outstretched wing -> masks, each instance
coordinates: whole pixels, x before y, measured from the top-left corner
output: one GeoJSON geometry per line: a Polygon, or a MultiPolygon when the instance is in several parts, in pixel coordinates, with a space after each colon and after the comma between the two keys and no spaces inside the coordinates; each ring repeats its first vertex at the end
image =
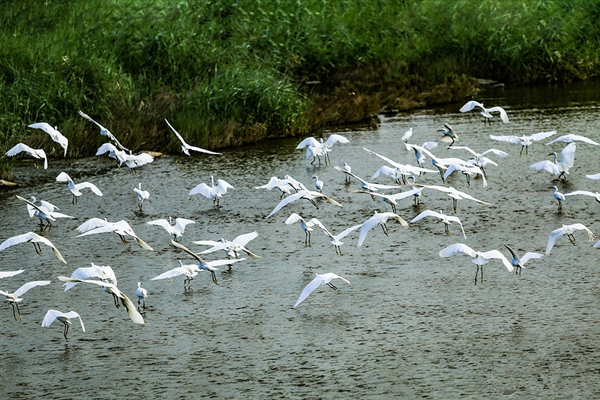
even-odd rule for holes
{"type": "Polygon", "coordinates": [[[295,308],[301,303],[315,290],[321,285],[322,285],[324,281],[322,277],[321,276],[317,274],[317,276],[304,288],[295,304],[294,304],[293,308],[295,308]]]}
{"type": "Polygon", "coordinates": [[[455,243],[445,248],[439,252],[440,257],[447,257],[452,256],[459,253],[466,254],[473,258],[477,257],[477,253],[473,249],[466,245],[462,243],[455,243]]]}
{"type": "Polygon", "coordinates": [[[12,294],[16,297],[19,297],[28,291],[32,288],[38,286],[43,286],[48,285],[52,282],[50,281],[33,281],[27,283],[23,285],[12,294]]]}

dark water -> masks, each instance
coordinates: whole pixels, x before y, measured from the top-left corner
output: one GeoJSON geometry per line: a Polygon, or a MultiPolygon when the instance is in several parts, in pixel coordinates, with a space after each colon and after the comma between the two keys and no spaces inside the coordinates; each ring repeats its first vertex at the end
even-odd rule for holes
{"type": "MultiPolygon", "coordinates": [[[[379,229],[372,230],[361,248],[356,248],[357,232],[344,239],[343,256],[336,256],[326,237],[315,230],[312,247],[304,247],[301,226],[282,223],[291,212],[319,219],[335,233],[369,218],[374,210],[389,211],[389,206],[348,191],[359,187],[344,185],[344,176],[330,166],[313,167],[295,147],[300,139],[276,140],[227,151],[221,157],[161,157],[134,175],[104,159],[51,160],[48,171],[35,171],[28,160],[17,164],[16,177],[25,181],[37,176],[50,181],[63,169],[76,179],[94,182],[104,193],[102,199],[87,192],[74,207],[66,185],[53,182],[0,193],[0,211],[3,216],[1,240],[36,229],[36,219],[28,220],[25,207],[14,195],[47,199],[78,220],[59,220],[48,235],[69,262],[64,266],[47,250],[39,257],[27,243],[0,252],[1,270],[26,269],[24,274],[0,280],[1,289],[12,291],[30,280],[51,279],[53,284],[26,292],[21,307],[23,322],[15,322],[6,303],[0,310],[1,329],[0,398],[417,398],[600,398],[599,341],[600,272],[597,251],[580,231],[575,245],[561,237],[548,257],[531,261],[520,277],[508,272],[497,260],[485,265],[485,283],[473,285],[475,268],[467,255],[439,258],[438,251],[452,243],[464,242],[476,250],[502,249],[505,242],[519,252],[544,251],[549,233],[563,224],[581,222],[600,234],[597,216],[600,206],[590,197],[570,196],[559,214],[550,189],[552,175],[528,169],[529,164],[545,159],[551,150],[560,151],[564,144],[534,144],[527,157],[518,158],[519,146],[491,141],[488,135],[521,135],[556,129],[559,134],[576,133],[600,141],[600,106],[598,85],[588,84],[483,91],[477,98],[488,106],[505,105],[512,122],[503,125],[496,116],[492,130],[485,128],[478,113],[457,113],[460,104],[383,118],[377,129],[363,128],[340,130],[352,143],[334,146],[331,158],[335,166],[347,161],[358,175],[368,179],[383,162],[361,150],[363,146],[400,162],[415,164],[413,155],[406,152],[398,137],[413,126],[413,144],[440,138],[436,131],[447,121],[460,133],[460,144],[482,151],[494,146],[511,154],[488,168],[488,188],[475,179],[469,189],[462,175],[451,178],[449,184],[495,206],[489,207],[461,200],[457,208],[468,238],[464,241],[456,225],[451,225],[451,236],[444,235],[442,224],[427,218],[405,230],[391,222],[389,238],[379,229]],[[261,235],[247,246],[264,258],[235,264],[231,273],[219,272],[220,287],[213,284],[206,273],[196,276],[191,293],[183,293],[182,278],[149,282],[152,277],[191,260],[171,246],[166,232],[144,222],[169,216],[193,219],[180,242],[198,252],[203,249],[192,240],[229,238],[255,230],[261,235]],[[145,326],[134,325],[101,289],[81,285],[65,293],[56,277],[92,263],[113,266],[123,292],[134,298],[138,280],[149,290],[145,326]],[[279,201],[277,193],[252,189],[287,173],[311,187],[314,173],[325,182],[324,192],[344,204],[342,209],[323,202],[318,210],[306,202],[290,205],[268,219],[264,219],[279,201]],[[133,243],[126,247],[112,234],[76,238],[75,226],[92,217],[129,221],[138,235],[156,249],[151,253],[133,243]],[[222,209],[214,209],[210,200],[186,194],[193,186],[210,180],[210,175],[227,180],[236,188],[221,199],[222,209]],[[337,284],[338,291],[320,288],[295,310],[291,308],[305,285],[313,279],[315,273],[335,272],[351,281],[337,284]],[[84,320],[86,333],[73,324],[66,342],[59,321],[47,329],[39,326],[47,309],[76,310],[84,320]],[[133,188],[140,182],[152,195],[139,214],[133,188]]],[[[563,192],[582,189],[597,192],[600,184],[584,175],[600,173],[599,148],[579,143],[568,183],[557,184],[563,192]]],[[[441,193],[425,190],[421,207],[413,208],[411,198],[403,201],[398,213],[408,221],[427,208],[451,213],[451,200],[441,193]]],[[[466,152],[447,150],[443,144],[432,152],[442,157],[468,157],[466,152]]],[[[438,174],[418,178],[421,183],[441,185],[438,174]]]]}

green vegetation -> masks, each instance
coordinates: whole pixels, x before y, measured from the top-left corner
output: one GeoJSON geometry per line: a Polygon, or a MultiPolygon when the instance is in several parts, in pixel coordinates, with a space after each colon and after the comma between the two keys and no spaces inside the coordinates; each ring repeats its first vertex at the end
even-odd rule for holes
{"type": "Polygon", "coordinates": [[[214,0],[210,1],[170,0],[7,0],[0,3],[0,151],[4,152],[19,140],[49,148],[48,138],[25,127],[30,123],[44,121],[57,126],[70,140],[70,156],[90,155],[104,141],[95,127],[77,115],[79,108],[103,124],[134,150],[178,151],[178,144],[162,119],[166,118],[195,145],[215,148],[249,142],[266,137],[306,133],[322,125],[361,120],[382,108],[405,109],[430,103],[460,100],[473,91],[472,76],[517,83],[552,82],[596,77],[600,70],[600,2],[593,0],[423,0],[214,0]]]}

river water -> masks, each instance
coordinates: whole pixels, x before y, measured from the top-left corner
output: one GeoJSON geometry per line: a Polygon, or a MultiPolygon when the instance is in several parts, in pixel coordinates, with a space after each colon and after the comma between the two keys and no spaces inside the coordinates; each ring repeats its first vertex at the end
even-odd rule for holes
{"type": "MultiPolygon", "coordinates": [[[[580,230],[575,245],[560,237],[549,256],[529,262],[521,277],[509,272],[495,259],[484,267],[485,281],[474,286],[475,267],[466,254],[440,259],[439,250],[461,241],[478,251],[497,249],[510,256],[502,244],[510,244],[520,255],[527,251],[544,252],[549,233],[563,224],[581,222],[600,235],[599,206],[590,196],[568,197],[561,214],[552,195],[552,175],[527,168],[567,144],[544,145],[549,139],[530,147],[528,157],[519,157],[520,145],[490,141],[489,135],[523,135],[556,129],[559,135],[575,133],[600,141],[600,88],[595,83],[483,90],[476,98],[488,106],[501,105],[507,109],[511,123],[503,124],[496,115],[490,130],[477,112],[459,113],[460,104],[382,117],[377,127],[361,126],[336,130],[350,139],[350,144],[336,144],[330,157],[334,166],[348,162],[356,174],[367,179],[385,162],[363,151],[362,146],[403,163],[415,163],[398,138],[413,126],[413,143],[439,139],[442,125],[449,122],[461,136],[458,144],[482,151],[494,146],[511,154],[488,168],[488,188],[475,179],[469,188],[463,176],[450,177],[448,184],[491,204],[491,208],[466,200],[459,201],[457,215],[465,226],[466,241],[455,223],[446,237],[442,224],[428,218],[404,228],[390,221],[388,238],[379,228],[371,230],[361,248],[357,247],[358,232],[348,235],[339,257],[322,233],[313,231],[311,247],[305,247],[301,226],[283,224],[291,212],[320,219],[334,234],[369,218],[374,210],[389,211],[390,207],[363,194],[348,193],[359,188],[356,182],[346,185],[344,175],[328,165],[313,167],[295,147],[300,139],[269,140],[255,145],[225,150],[221,156],[163,156],[133,174],[103,158],[68,160],[50,159],[48,171],[35,170],[30,159],[15,163],[16,181],[30,185],[0,193],[0,210],[3,216],[1,240],[37,229],[37,219],[28,219],[24,205],[14,195],[48,200],[76,219],[57,221],[48,236],[69,263],[61,264],[48,249],[38,256],[27,243],[0,252],[1,270],[26,269],[23,274],[0,280],[1,289],[13,291],[27,281],[51,279],[52,285],[30,289],[20,306],[24,321],[14,322],[8,303],[1,307],[0,361],[0,398],[30,399],[225,398],[486,398],[599,398],[600,273],[598,251],[580,230]],[[194,219],[179,242],[198,252],[205,248],[191,241],[233,237],[256,230],[260,236],[247,246],[263,258],[236,263],[231,272],[218,271],[219,286],[213,284],[208,273],[200,273],[192,282],[192,292],[183,292],[183,277],[157,281],[149,279],[192,259],[172,246],[167,232],[145,222],[170,216],[194,219]],[[56,277],[92,263],[113,266],[121,289],[134,300],[138,280],[149,290],[144,325],[134,325],[100,288],[82,284],[65,293],[56,277]],[[265,220],[279,200],[278,192],[253,189],[287,173],[311,187],[314,174],[324,181],[324,193],[342,203],[343,209],[321,201],[318,210],[306,202],[292,204],[265,220]],[[128,221],[138,235],[155,249],[151,253],[133,242],[125,247],[113,233],[76,238],[76,226],[93,217],[128,221]],[[224,179],[236,187],[221,199],[221,208],[215,209],[210,200],[187,193],[200,182],[210,182],[210,175],[224,179]],[[65,341],[59,321],[46,329],[40,326],[47,309],[79,312],[87,328],[84,334],[75,321],[65,341]],[[102,198],[86,192],[75,207],[65,184],[52,182],[61,170],[71,174],[76,182],[91,181],[105,193],[102,198]],[[352,283],[336,282],[336,292],[323,285],[295,309],[291,307],[315,273],[335,272],[352,283]],[[139,213],[133,188],[139,183],[152,194],[139,213]]],[[[579,189],[597,192],[600,184],[584,175],[600,173],[597,147],[578,142],[574,165],[566,183],[557,183],[563,193],[579,189]]],[[[426,188],[420,208],[403,199],[397,213],[408,221],[427,208],[452,214],[452,202],[446,195],[426,188]]],[[[432,151],[439,157],[469,157],[468,153],[440,146],[432,151]]],[[[438,173],[416,178],[423,184],[442,185],[438,173]]],[[[211,260],[224,255],[220,252],[206,257],[211,260]]],[[[391,184],[384,176],[374,181],[391,184]]]]}

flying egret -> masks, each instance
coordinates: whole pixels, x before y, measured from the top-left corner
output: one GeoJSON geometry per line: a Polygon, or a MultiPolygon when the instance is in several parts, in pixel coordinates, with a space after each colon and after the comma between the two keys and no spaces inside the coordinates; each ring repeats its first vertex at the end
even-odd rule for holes
{"type": "MultiPolygon", "coordinates": [[[[48,166],[47,157],[43,149],[34,149],[22,143],[19,143],[13,147],[6,152],[6,156],[12,157],[22,152],[24,152],[33,157],[37,159],[44,159],[44,169],[47,169],[48,166]]],[[[33,165],[38,168],[36,164],[33,165]]]]}
{"type": "Polygon", "coordinates": [[[353,193],[358,193],[369,194],[373,200],[379,200],[390,205],[393,213],[396,213],[397,208],[398,204],[397,201],[412,196],[416,205],[419,204],[418,200],[420,193],[425,188],[415,188],[408,191],[394,194],[390,195],[362,190],[356,191],[350,191],[353,193]]]}
{"type": "Polygon", "coordinates": [[[254,232],[239,235],[230,241],[222,238],[218,241],[205,240],[199,241],[194,241],[194,244],[211,246],[212,247],[199,253],[200,254],[207,254],[221,250],[224,250],[229,257],[239,259],[239,255],[242,251],[254,259],[262,258],[246,248],[247,244],[259,236],[255,230],[254,232]]]}
{"type": "Polygon", "coordinates": [[[33,245],[36,252],[41,255],[42,251],[39,243],[49,246],[53,251],[56,257],[62,262],[66,264],[67,263],[61,254],[55,246],[47,239],[33,232],[29,232],[24,234],[18,235],[7,239],[0,244],[0,251],[12,246],[22,243],[31,242],[33,245]]]}
{"type": "Polygon", "coordinates": [[[191,285],[191,281],[198,273],[203,271],[199,269],[197,264],[184,264],[178,259],[178,267],[165,272],[151,279],[152,280],[159,280],[171,278],[183,275],[185,275],[184,284],[184,291],[189,290],[191,285]]]}
{"type": "Polygon", "coordinates": [[[599,203],[600,203],[600,193],[598,192],[593,193],[593,192],[581,190],[576,190],[576,191],[569,193],[565,193],[564,196],[580,195],[584,195],[592,197],[599,203]]]}
{"type": "Polygon", "coordinates": [[[497,164],[486,156],[486,154],[492,154],[496,155],[501,158],[504,158],[508,156],[508,153],[494,148],[491,148],[481,153],[478,153],[466,146],[456,146],[451,148],[454,150],[465,150],[469,152],[474,156],[471,160],[473,160],[473,164],[477,165],[483,172],[485,178],[487,178],[487,174],[485,172],[484,167],[488,164],[492,165],[497,166],[497,164]]]}
{"type": "Polygon", "coordinates": [[[419,167],[415,167],[407,164],[402,164],[394,161],[389,158],[372,151],[368,149],[363,147],[363,150],[380,158],[390,164],[395,168],[395,174],[390,173],[390,170],[382,167],[372,176],[373,179],[383,173],[389,176],[395,177],[396,183],[401,184],[407,184],[407,176],[417,174],[420,175],[428,172],[433,173],[437,172],[436,171],[423,168],[419,167]]]}
{"type": "Polygon", "coordinates": [[[345,283],[350,284],[350,282],[346,279],[333,273],[329,273],[321,274],[316,273],[316,277],[304,288],[295,304],[294,304],[293,308],[295,308],[301,303],[315,290],[322,285],[326,285],[333,289],[333,290],[337,290],[336,286],[330,282],[334,279],[339,279],[345,283]]]}
{"type": "Polygon", "coordinates": [[[234,189],[234,187],[227,182],[221,179],[217,179],[217,185],[214,184],[214,180],[213,176],[210,176],[211,180],[211,184],[210,188],[206,183],[201,183],[190,190],[189,195],[193,195],[200,194],[208,199],[213,199],[213,204],[215,207],[219,207],[219,199],[226,193],[228,189],[234,189]]]}
{"type": "Polygon", "coordinates": [[[315,180],[314,184],[317,191],[322,193],[322,191],[324,184],[322,180],[319,180],[318,176],[316,175],[312,177],[315,180]]]}
{"type": "Polygon", "coordinates": [[[366,237],[368,232],[377,225],[381,226],[383,231],[386,236],[389,236],[389,231],[386,224],[387,220],[391,218],[397,220],[406,229],[409,227],[408,223],[398,215],[394,213],[388,212],[380,213],[375,211],[373,216],[361,224],[357,248],[358,246],[360,248],[366,237]]]}
{"type": "Polygon", "coordinates": [[[6,271],[0,271],[0,279],[3,278],[11,277],[19,274],[25,271],[25,270],[20,269],[22,270],[6,271]]]}
{"type": "Polygon", "coordinates": [[[310,164],[314,164],[315,160],[318,159],[320,165],[320,160],[319,156],[323,156],[325,159],[325,163],[331,164],[328,153],[331,151],[331,147],[336,143],[343,143],[341,144],[349,143],[349,140],[345,137],[341,135],[337,134],[331,134],[328,139],[324,143],[322,138],[318,142],[314,137],[310,137],[306,138],[299,143],[296,149],[300,149],[307,148],[306,155],[307,160],[311,156],[313,156],[313,160],[310,164]]]}
{"type": "Polygon", "coordinates": [[[57,207],[50,203],[42,200],[40,205],[35,204],[36,199],[32,196],[30,201],[18,195],[16,197],[27,204],[27,208],[30,218],[37,216],[40,220],[40,229],[44,231],[52,226],[51,221],[56,221],[56,218],[74,218],[74,217],[54,211],[57,207]],[[46,221],[46,225],[44,225],[44,220],[46,221]]]}
{"type": "Polygon", "coordinates": [[[170,128],[175,134],[181,143],[182,145],[182,151],[188,156],[190,156],[190,150],[198,152],[200,152],[208,154],[217,155],[221,154],[222,153],[215,152],[197,147],[187,144],[183,138],[168,121],[166,118],[165,121],[170,128]]]}
{"type": "Polygon", "coordinates": [[[492,250],[485,252],[476,251],[462,243],[455,243],[445,248],[439,252],[440,257],[449,257],[459,253],[466,254],[473,258],[471,262],[475,264],[477,267],[475,278],[475,284],[477,284],[477,278],[480,270],[481,272],[481,283],[483,283],[483,265],[487,264],[492,259],[500,259],[509,272],[515,270],[513,266],[501,252],[497,250],[492,250]]]}
{"type": "Polygon", "coordinates": [[[139,183],[138,188],[133,188],[133,191],[137,193],[138,207],[141,212],[142,210],[143,202],[149,198],[150,197],[150,193],[148,191],[144,190],[143,191],[141,187],[142,185],[143,184],[139,183]]]}
{"type": "Polygon", "coordinates": [[[123,151],[129,151],[129,149],[125,148],[109,130],[94,120],[88,115],[87,115],[80,110],[78,111],[79,115],[98,126],[100,129],[100,133],[102,136],[106,136],[109,140],[111,140],[123,151]]]}
{"type": "Polygon", "coordinates": [[[506,142],[510,143],[519,144],[522,146],[519,155],[521,157],[523,149],[525,149],[527,158],[528,154],[528,147],[532,145],[535,142],[543,140],[556,134],[558,132],[555,130],[552,131],[545,132],[541,132],[528,136],[524,135],[519,137],[517,136],[498,136],[490,135],[490,139],[502,142],[506,142]]]}
{"type": "Polygon", "coordinates": [[[279,203],[271,212],[266,218],[268,218],[285,206],[299,199],[306,199],[318,209],[319,208],[314,199],[317,198],[323,198],[328,202],[339,207],[343,207],[342,204],[331,198],[321,193],[315,191],[301,190],[296,193],[285,198],[279,202],[279,203]]]}
{"type": "MultiPolygon", "coordinates": [[[[87,280],[91,278],[98,278],[104,282],[110,283],[114,285],[118,283],[116,276],[113,270],[110,266],[99,266],[92,263],[90,267],[81,267],[72,272],[70,278],[77,280],[87,280]]],[[[103,290],[112,295],[115,306],[119,309],[118,295],[109,287],[104,286],[103,290]]],[[[73,282],[67,282],[63,284],[64,288],[64,292],[77,285],[80,281],[75,281],[73,282]]]]}
{"type": "Polygon", "coordinates": [[[152,225],[163,227],[170,235],[173,235],[175,241],[182,236],[184,232],[187,225],[195,223],[195,221],[189,219],[181,218],[176,218],[173,226],[171,217],[169,217],[169,220],[163,219],[156,220],[147,222],[147,224],[152,225]]]}
{"type": "Polygon", "coordinates": [[[286,195],[290,195],[296,193],[297,191],[287,179],[281,179],[275,176],[270,178],[268,183],[264,185],[253,187],[256,189],[264,189],[271,190],[277,188],[281,192],[280,199],[283,199],[286,195]]]}
{"type": "Polygon", "coordinates": [[[98,188],[97,186],[89,182],[82,182],[76,185],[68,174],[62,171],[56,178],[57,182],[68,182],[68,188],[71,192],[73,196],[72,204],[77,205],[78,203],[78,197],[83,194],[80,190],[89,188],[92,192],[98,196],[103,196],[102,192],[98,188]]]}
{"type": "Polygon", "coordinates": [[[116,222],[110,222],[97,218],[92,218],[75,229],[82,234],[75,237],[78,237],[96,234],[112,232],[118,235],[125,246],[127,243],[125,236],[130,236],[135,239],[138,244],[143,248],[147,250],[153,251],[153,248],[137,236],[129,224],[124,220],[116,222]]]}
{"type": "Polygon", "coordinates": [[[51,309],[47,311],[47,312],[42,322],[42,327],[47,327],[51,325],[55,320],[58,320],[64,324],[64,329],[63,334],[66,340],[68,339],[67,335],[68,335],[69,326],[71,323],[71,319],[78,318],[81,324],[82,330],[85,333],[85,328],[82,320],[80,316],[77,312],[73,311],[66,313],[57,310],[51,309]]]}
{"type": "Polygon", "coordinates": [[[439,213],[431,210],[425,210],[415,217],[410,223],[414,223],[426,217],[435,217],[440,219],[444,223],[445,227],[445,231],[446,235],[450,236],[449,227],[450,222],[455,222],[459,224],[461,228],[464,237],[466,240],[466,235],[462,224],[459,218],[454,216],[450,216],[443,214],[441,209],[439,213]]]}
{"type": "Polygon", "coordinates": [[[424,154],[426,150],[427,151],[437,147],[437,142],[429,141],[425,141],[421,146],[413,144],[405,143],[405,147],[407,151],[413,151],[415,155],[416,161],[420,168],[424,168],[424,164],[426,159],[424,154]]]}
{"type": "Polygon", "coordinates": [[[447,187],[432,185],[413,184],[416,187],[421,187],[428,188],[446,193],[448,196],[452,198],[453,204],[453,209],[456,214],[457,210],[457,204],[458,200],[462,200],[464,199],[474,201],[478,203],[483,205],[492,206],[492,204],[479,200],[471,196],[464,192],[459,191],[452,187],[447,187]]]}
{"type": "Polygon", "coordinates": [[[564,224],[559,228],[555,230],[550,233],[546,248],[545,254],[548,255],[553,247],[556,240],[563,235],[567,235],[572,244],[577,243],[573,234],[576,230],[585,230],[588,236],[588,240],[591,241],[595,239],[593,232],[584,225],[580,223],[574,223],[576,224],[566,225],[564,224]]]}
{"type": "Polygon", "coordinates": [[[144,302],[142,304],[142,308],[144,308],[146,307],[145,302],[145,298],[147,298],[148,294],[148,293],[147,289],[146,289],[141,286],[141,282],[138,282],[138,286],[136,290],[136,295],[138,298],[138,307],[140,304],[140,302],[144,302]]]}
{"type": "Polygon", "coordinates": [[[544,170],[558,176],[555,180],[556,181],[561,179],[566,180],[566,175],[569,175],[569,170],[573,167],[576,149],[576,143],[572,142],[561,151],[561,161],[557,162],[557,153],[553,152],[548,155],[554,155],[554,160],[553,162],[546,160],[530,165],[530,168],[540,171],[544,170]]]}
{"type": "Polygon", "coordinates": [[[590,144],[595,145],[600,145],[600,144],[586,137],[580,135],[572,134],[566,134],[568,135],[563,135],[557,138],[556,138],[545,145],[550,145],[556,142],[561,141],[567,143],[571,143],[575,141],[579,141],[590,144]]]}
{"type": "Polygon", "coordinates": [[[330,243],[333,245],[337,255],[342,255],[341,247],[344,243],[340,241],[349,234],[361,228],[362,224],[355,225],[346,229],[337,235],[334,235],[328,230],[325,227],[320,221],[316,220],[315,225],[319,227],[330,239],[330,243]]]}
{"type": "Polygon", "coordinates": [[[64,156],[66,156],[68,145],[68,139],[63,135],[59,132],[57,127],[53,127],[49,124],[45,122],[37,123],[28,125],[29,128],[38,129],[42,130],[48,134],[49,134],[52,140],[60,145],[64,150],[64,156]]]}
{"type": "Polygon", "coordinates": [[[481,176],[483,188],[487,188],[487,180],[483,169],[476,165],[458,164],[450,164],[446,170],[443,177],[445,181],[450,175],[456,171],[461,171],[463,175],[465,175],[468,186],[470,185],[471,176],[481,176]]]}
{"type": "Polygon", "coordinates": [[[127,152],[123,150],[119,150],[117,147],[110,143],[105,143],[100,146],[95,154],[97,156],[105,154],[109,157],[114,159],[118,161],[120,166],[128,160],[128,156],[127,152]]]}
{"type": "Polygon", "coordinates": [[[553,196],[558,202],[558,210],[559,212],[562,211],[562,202],[566,200],[564,195],[560,192],[559,192],[557,187],[555,186],[551,186],[550,189],[553,189],[553,196]]]}
{"type": "Polygon", "coordinates": [[[13,293],[8,292],[0,290],[0,295],[5,296],[7,301],[11,304],[15,321],[17,321],[17,312],[18,314],[18,320],[22,320],[20,311],[18,305],[23,299],[19,297],[23,295],[28,291],[34,287],[41,286],[49,285],[52,281],[33,281],[27,283],[23,285],[13,293]]]}
{"type": "Polygon", "coordinates": [[[347,175],[352,177],[356,179],[360,182],[361,189],[370,191],[374,191],[390,189],[396,189],[399,187],[396,185],[384,185],[380,184],[370,183],[354,174],[341,168],[337,166],[334,166],[335,169],[346,174],[347,175]]]}
{"type": "Polygon", "coordinates": [[[446,141],[451,141],[451,142],[447,148],[451,148],[455,142],[459,140],[458,136],[454,130],[448,123],[444,123],[444,128],[439,130],[437,130],[442,132],[442,138],[439,140],[446,141]]]}
{"type": "Polygon", "coordinates": [[[459,111],[462,112],[467,112],[472,110],[477,107],[481,109],[481,114],[484,118],[484,125],[487,124],[491,127],[491,118],[494,116],[490,113],[499,112],[502,122],[507,123],[510,121],[506,112],[502,107],[498,106],[493,107],[489,108],[485,108],[483,104],[476,101],[472,100],[463,105],[459,111]]]}
{"type": "Polygon", "coordinates": [[[313,227],[319,222],[316,218],[312,218],[311,220],[307,221],[296,213],[293,213],[286,219],[285,224],[290,225],[295,223],[299,221],[302,228],[305,233],[305,246],[311,246],[311,232],[313,231],[313,227]]]}
{"type": "Polygon", "coordinates": [[[512,256],[511,263],[515,269],[517,275],[521,275],[521,268],[525,268],[524,264],[531,259],[538,259],[543,257],[543,254],[534,252],[527,252],[523,257],[519,257],[515,251],[510,247],[504,243],[504,246],[508,249],[512,256]]]}

